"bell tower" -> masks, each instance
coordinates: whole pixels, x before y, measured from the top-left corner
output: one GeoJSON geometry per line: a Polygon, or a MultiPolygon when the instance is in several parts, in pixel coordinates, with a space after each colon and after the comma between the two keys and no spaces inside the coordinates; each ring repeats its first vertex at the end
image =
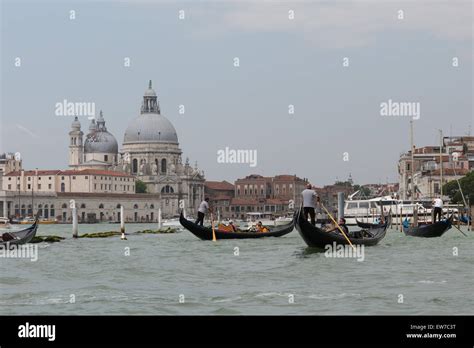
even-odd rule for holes
{"type": "Polygon", "coordinates": [[[79,121],[77,115],[71,125],[71,130],[69,133],[70,140],[69,151],[69,167],[76,167],[83,163],[83,133],[81,130],[81,125],[79,121]]]}

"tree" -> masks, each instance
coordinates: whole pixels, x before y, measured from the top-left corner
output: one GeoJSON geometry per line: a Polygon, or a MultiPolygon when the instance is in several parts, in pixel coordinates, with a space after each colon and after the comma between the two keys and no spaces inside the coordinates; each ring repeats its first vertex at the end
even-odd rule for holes
{"type": "MultiPolygon", "coordinates": [[[[474,171],[472,171],[458,181],[461,187],[467,203],[468,197],[471,205],[474,205],[474,171]]],[[[453,203],[458,203],[463,204],[463,200],[462,195],[459,189],[459,186],[457,180],[453,180],[443,185],[443,192],[448,195],[453,203]]]]}
{"type": "Polygon", "coordinates": [[[135,185],[136,186],[135,189],[136,193],[146,193],[147,191],[147,187],[145,183],[144,182],[140,180],[136,180],[135,185]]]}

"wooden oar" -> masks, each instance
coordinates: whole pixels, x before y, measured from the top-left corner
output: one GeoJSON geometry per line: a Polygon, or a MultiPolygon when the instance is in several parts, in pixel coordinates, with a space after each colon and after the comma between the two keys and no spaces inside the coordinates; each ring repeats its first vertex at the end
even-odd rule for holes
{"type": "Polygon", "coordinates": [[[467,237],[467,235],[459,229],[456,225],[452,224],[452,226],[456,228],[458,230],[465,236],[467,237]]]}
{"type": "Polygon", "coordinates": [[[328,215],[335,224],[339,230],[340,230],[343,235],[348,242],[351,247],[355,250],[355,248],[353,244],[352,244],[350,240],[345,233],[338,223],[336,221],[329,212],[324,206],[322,203],[320,203],[323,208],[328,215]]]}
{"type": "Polygon", "coordinates": [[[213,214],[211,212],[211,219],[212,233],[213,237],[212,241],[214,241],[215,243],[216,239],[215,230],[213,218],[213,214]]]}

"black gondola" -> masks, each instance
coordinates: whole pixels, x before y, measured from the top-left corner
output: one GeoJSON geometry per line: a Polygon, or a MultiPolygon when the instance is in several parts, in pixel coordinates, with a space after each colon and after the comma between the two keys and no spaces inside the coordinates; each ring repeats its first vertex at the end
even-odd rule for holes
{"type": "Polygon", "coordinates": [[[362,222],[356,219],[357,226],[362,228],[365,229],[381,228],[382,227],[387,228],[390,223],[391,216],[389,214],[389,216],[385,218],[385,223],[383,224],[368,223],[362,222]]]}
{"type": "MultiPolygon", "coordinates": [[[[295,226],[301,236],[308,246],[323,249],[328,245],[332,245],[334,242],[338,245],[348,245],[348,242],[342,233],[338,230],[327,232],[313,225],[306,220],[301,209],[300,208],[294,217],[295,226]]],[[[385,237],[387,226],[382,226],[378,228],[374,228],[352,232],[349,239],[353,245],[357,245],[372,246],[377,244],[385,237]],[[358,235],[360,237],[354,237],[354,235],[358,235]]]]}
{"type": "MultiPolygon", "coordinates": [[[[279,226],[271,227],[269,232],[233,232],[223,231],[216,229],[214,230],[216,239],[245,239],[252,238],[275,237],[280,237],[289,233],[294,229],[293,221],[288,224],[283,225],[279,226]]],[[[184,216],[182,211],[180,217],[180,222],[183,227],[188,230],[192,233],[197,237],[203,240],[213,240],[213,235],[212,228],[205,226],[201,226],[189,220],[187,220],[184,216]]]]}
{"type": "Polygon", "coordinates": [[[451,228],[453,219],[453,214],[448,219],[439,221],[435,223],[429,224],[420,224],[416,226],[403,227],[403,232],[404,230],[405,235],[409,236],[430,238],[442,236],[445,232],[451,228]]]}
{"type": "Polygon", "coordinates": [[[11,245],[16,245],[25,244],[31,241],[35,237],[38,227],[38,218],[36,218],[35,222],[29,227],[25,229],[17,231],[8,232],[4,232],[0,237],[0,246],[11,245]]]}

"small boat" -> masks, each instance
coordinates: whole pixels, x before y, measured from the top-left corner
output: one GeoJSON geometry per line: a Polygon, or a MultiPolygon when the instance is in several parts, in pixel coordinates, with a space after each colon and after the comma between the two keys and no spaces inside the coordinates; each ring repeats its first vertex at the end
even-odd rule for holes
{"type": "MultiPolygon", "coordinates": [[[[19,224],[26,225],[35,223],[36,219],[32,217],[28,217],[21,220],[20,219],[19,224]]],[[[58,220],[54,219],[48,219],[42,218],[38,220],[38,224],[56,224],[58,220]]]]}
{"type": "MultiPolygon", "coordinates": [[[[289,223],[284,225],[276,226],[268,226],[269,232],[247,232],[243,231],[231,232],[220,230],[215,228],[214,232],[215,232],[216,239],[247,239],[252,238],[275,237],[280,237],[289,233],[293,231],[294,227],[293,220],[289,223]]],[[[183,227],[188,230],[192,233],[197,237],[203,240],[213,240],[213,235],[212,228],[207,226],[201,226],[185,218],[182,211],[180,217],[180,222],[183,227]]]]}
{"type": "Polygon", "coordinates": [[[10,229],[11,227],[10,221],[9,219],[4,217],[0,217],[0,230],[3,229],[10,229]]]}
{"type": "MultiPolygon", "coordinates": [[[[295,226],[301,236],[308,246],[323,249],[328,245],[333,245],[334,242],[338,245],[348,245],[349,243],[342,233],[337,229],[329,232],[312,225],[311,223],[306,220],[303,214],[303,210],[299,209],[295,214],[294,218],[295,226]]],[[[377,244],[385,237],[387,225],[376,228],[364,229],[351,233],[348,237],[353,245],[357,245],[372,246],[377,244]],[[355,237],[356,234],[359,237],[355,237]]]]}
{"type": "Polygon", "coordinates": [[[35,237],[38,227],[38,218],[31,226],[25,229],[17,231],[8,232],[4,232],[0,237],[0,246],[7,245],[18,245],[27,243],[31,241],[35,237]]]}
{"type": "MultiPolygon", "coordinates": [[[[356,219],[357,226],[362,228],[365,229],[371,229],[383,227],[387,228],[390,223],[391,217],[391,215],[389,215],[389,216],[385,218],[385,223],[383,224],[376,223],[362,222],[356,219]]],[[[381,219],[377,220],[380,221],[380,220],[381,219]]]]}
{"type": "Polygon", "coordinates": [[[403,226],[403,230],[405,235],[409,236],[430,238],[435,237],[440,237],[448,230],[452,227],[453,215],[451,215],[448,219],[442,220],[435,223],[419,223],[418,226],[403,226]]]}

